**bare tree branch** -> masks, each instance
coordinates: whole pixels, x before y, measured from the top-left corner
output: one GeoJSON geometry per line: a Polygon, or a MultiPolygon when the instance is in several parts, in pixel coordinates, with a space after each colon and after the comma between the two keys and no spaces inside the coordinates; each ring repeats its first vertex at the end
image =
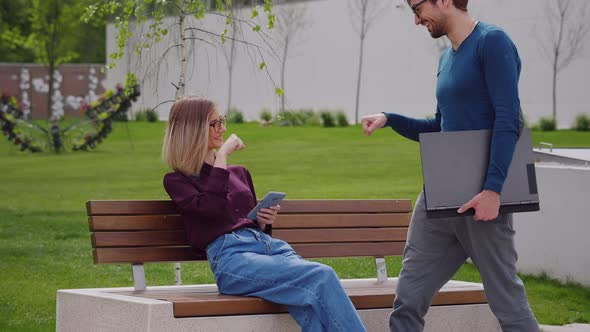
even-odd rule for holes
{"type": "MultiPolygon", "coordinates": [[[[248,45],[254,47],[259,48],[260,46],[256,44],[248,42],[242,39],[237,39],[232,37],[224,36],[223,37],[224,38],[230,40],[248,45]]],[[[221,34],[215,33],[204,29],[198,28],[185,28],[185,31],[192,30],[198,31],[201,32],[212,35],[217,37],[222,38],[221,34]]]]}
{"type": "Polygon", "coordinates": [[[544,24],[551,30],[538,29],[537,37],[540,41],[542,52],[551,64],[553,77],[552,84],[552,89],[553,97],[552,104],[553,112],[552,110],[553,121],[557,122],[557,78],[558,74],[575,60],[582,57],[590,32],[590,23],[587,18],[590,13],[590,6],[588,1],[566,0],[552,0],[548,4],[545,9],[548,24],[544,24]]]}
{"type": "Polygon", "coordinates": [[[305,4],[284,4],[277,8],[277,24],[275,28],[279,40],[281,73],[281,81],[280,86],[283,91],[281,98],[280,112],[284,112],[285,110],[286,97],[284,91],[286,90],[285,86],[286,78],[286,67],[287,61],[291,54],[293,48],[301,38],[301,34],[311,26],[312,22],[307,13],[307,8],[305,4]]]}
{"type": "Polygon", "coordinates": [[[359,36],[359,41],[360,45],[359,50],[359,62],[357,80],[357,84],[355,104],[355,124],[358,124],[361,85],[363,61],[364,49],[364,44],[365,38],[373,24],[374,24],[380,15],[384,13],[387,8],[393,3],[389,0],[349,0],[348,3],[350,12],[350,16],[353,28],[359,36]]]}

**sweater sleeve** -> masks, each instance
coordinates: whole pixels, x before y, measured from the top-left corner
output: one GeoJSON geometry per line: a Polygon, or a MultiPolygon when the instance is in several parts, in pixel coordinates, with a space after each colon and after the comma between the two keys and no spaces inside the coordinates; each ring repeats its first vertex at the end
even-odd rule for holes
{"type": "Polygon", "coordinates": [[[519,135],[519,119],[520,101],[518,95],[518,81],[520,69],[520,62],[516,48],[506,33],[501,30],[497,29],[488,32],[484,38],[480,48],[483,72],[495,113],[487,174],[483,189],[492,190],[500,194],[508,171],[519,135]]]}
{"type": "Polygon", "coordinates": [[[228,189],[229,173],[227,170],[219,168],[213,168],[205,184],[199,189],[184,176],[178,173],[171,173],[166,175],[163,180],[164,187],[170,197],[182,214],[193,215],[197,215],[205,217],[216,217],[224,214],[226,208],[228,189]]]}
{"type": "Polygon", "coordinates": [[[386,126],[388,126],[401,135],[407,138],[415,141],[419,141],[419,133],[436,132],[441,132],[441,115],[437,105],[437,110],[433,119],[418,119],[404,116],[399,114],[391,113],[384,113],[387,119],[386,126]]]}

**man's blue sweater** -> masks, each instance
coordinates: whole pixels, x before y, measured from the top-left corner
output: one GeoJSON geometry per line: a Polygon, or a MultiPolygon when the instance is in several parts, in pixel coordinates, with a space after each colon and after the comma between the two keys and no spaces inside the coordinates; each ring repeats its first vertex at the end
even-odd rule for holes
{"type": "Polygon", "coordinates": [[[442,55],[439,62],[436,96],[437,100],[437,111],[434,119],[415,119],[392,113],[386,113],[388,126],[403,136],[418,142],[419,133],[430,132],[493,129],[487,177],[483,188],[501,193],[519,134],[519,119],[520,103],[518,91],[518,84],[521,67],[521,63],[516,47],[504,31],[493,25],[479,22],[473,31],[455,51],[451,46],[442,55]]]}

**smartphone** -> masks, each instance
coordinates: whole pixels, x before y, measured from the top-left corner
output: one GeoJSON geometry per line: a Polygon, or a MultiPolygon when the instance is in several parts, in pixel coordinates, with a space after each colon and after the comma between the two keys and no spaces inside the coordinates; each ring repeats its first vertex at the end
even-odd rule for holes
{"type": "Polygon", "coordinates": [[[267,193],[265,197],[250,211],[247,217],[252,220],[257,220],[257,214],[260,209],[264,208],[268,208],[271,206],[278,205],[282,201],[286,194],[282,192],[276,192],[272,191],[267,193]]]}

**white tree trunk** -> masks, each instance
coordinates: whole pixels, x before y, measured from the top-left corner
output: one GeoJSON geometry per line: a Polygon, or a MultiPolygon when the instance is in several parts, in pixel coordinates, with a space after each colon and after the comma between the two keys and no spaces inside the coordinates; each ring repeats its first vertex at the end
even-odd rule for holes
{"type": "MultiPolygon", "coordinates": [[[[288,54],[289,40],[288,35],[285,39],[285,42],[283,50],[281,65],[281,88],[284,92],[285,88],[285,75],[287,58],[288,54]]],[[[284,93],[281,97],[281,106],[280,111],[281,113],[285,111],[285,98],[284,93]]]]}
{"type": "Polygon", "coordinates": [[[180,39],[179,40],[180,48],[179,52],[180,60],[180,71],[176,94],[175,99],[177,100],[184,95],[185,91],[185,83],[188,64],[188,59],[187,54],[185,32],[185,16],[182,14],[179,18],[179,35],[180,39]]]}

